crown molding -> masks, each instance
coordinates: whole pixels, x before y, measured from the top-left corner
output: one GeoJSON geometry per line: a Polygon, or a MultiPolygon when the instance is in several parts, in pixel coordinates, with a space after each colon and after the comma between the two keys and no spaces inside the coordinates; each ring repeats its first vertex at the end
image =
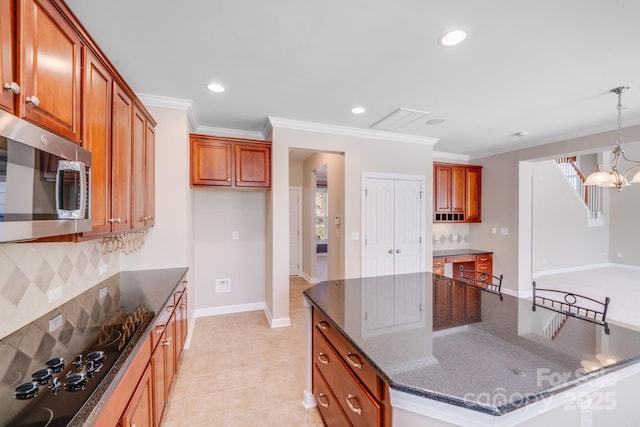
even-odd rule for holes
{"type": "Polygon", "coordinates": [[[198,128],[198,126],[195,109],[195,105],[193,101],[188,99],[175,98],[141,93],[136,93],[137,96],[145,106],[149,106],[179,110],[183,110],[187,112],[187,114],[190,126],[190,130],[193,131],[198,128]]]}
{"type": "Polygon", "coordinates": [[[223,128],[207,126],[199,126],[195,131],[195,133],[207,135],[217,136],[221,136],[239,138],[257,140],[264,140],[265,138],[264,134],[261,132],[239,130],[237,129],[223,128]]]}
{"type": "Polygon", "coordinates": [[[429,145],[433,146],[440,139],[431,137],[418,136],[378,130],[362,129],[333,125],[287,119],[272,117],[268,117],[265,125],[262,130],[263,135],[268,135],[273,128],[282,128],[332,134],[359,137],[387,141],[391,141],[429,145]]]}
{"type": "Polygon", "coordinates": [[[469,161],[469,155],[464,154],[452,153],[448,152],[434,151],[431,157],[435,160],[433,161],[442,160],[449,160],[462,161],[464,162],[469,161]]]}

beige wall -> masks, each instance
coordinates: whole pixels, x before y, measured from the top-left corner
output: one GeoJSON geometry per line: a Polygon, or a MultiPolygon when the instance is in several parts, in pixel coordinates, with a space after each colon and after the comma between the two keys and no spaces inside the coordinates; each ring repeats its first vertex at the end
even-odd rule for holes
{"type": "MultiPolygon", "coordinates": [[[[494,250],[494,272],[504,274],[503,286],[509,290],[528,292],[531,288],[531,274],[530,257],[531,243],[530,210],[530,193],[526,194],[530,184],[530,171],[526,173],[527,161],[553,158],[559,155],[588,153],[611,148],[616,139],[615,131],[584,136],[563,141],[476,159],[469,163],[483,165],[483,222],[470,229],[470,247],[488,248],[494,250]],[[508,235],[491,234],[491,227],[508,227],[508,235]],[[523,174],[519,171],[523,161],[523,174]]],[[[627,141],[640,141],[640,125],[624,128],[623,133],[627,141]]]]}
{"type": "Polygon", "coordinates": [[[302,187],[303,183],[303,160],[291,159],[289,162],[289,185],[292,186],[302,187]]]}

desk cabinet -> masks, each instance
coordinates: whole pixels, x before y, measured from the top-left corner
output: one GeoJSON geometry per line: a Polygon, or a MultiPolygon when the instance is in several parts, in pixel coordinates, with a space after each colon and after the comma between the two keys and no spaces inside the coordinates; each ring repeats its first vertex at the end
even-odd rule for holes
{"type": "Polygon", "coordinates": [[[468,255],[433,258],[433,273],[443,276],[434,280],[433,287],[433,329],[438,330],[481,321],[481,290],[468,286],[462,286],[456,281],[460,276],[459,269],[461,264],[465,270],[475,270],[484,273],[492,274],[492,254],[482,254],[478,255],[468,255]],[[444,263],[452,263],[452,278],[444,277],[444,263]]]}
{"type": "Polygon", "coordinates": [[[433,222],[461,222],[466,223],[481,222],[481,178],[482,166],[450,164],[446,163],[434,163],[434,207],[433,222]]]}

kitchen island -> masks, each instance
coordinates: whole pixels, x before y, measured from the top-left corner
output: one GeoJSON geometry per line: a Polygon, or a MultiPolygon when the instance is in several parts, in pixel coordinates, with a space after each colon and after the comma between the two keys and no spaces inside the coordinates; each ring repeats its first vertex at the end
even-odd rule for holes
{"type": "Polygon", "coordinates": [[[558,313],[539,307],[533,312],[531,299],[520,299],[505,295],[502,301],[495,293],[482,292],[481,317],[477,323],[433,331],[433,295],[435,286],[466,286],[452,279],[449,283],[440,276],[430,273],[411,274],[324,282],[305,290],[305,300],[308,304],[308,371],[304,405],[313,406],[318,399],[323,417],[334,404],[331,416],[338,420],[345,418],[354,425],[370,411],[374,412],[375,425],[450,425],[495,426],[557,424],[586,426],[611,425],[640,425],[640,415],[636,408],[635,397],[640,377],[640,332],[610,323],[610,335],[603,326],[569,317],[554,337],[548,337],[545,328],[558,313]],[[332,384],[332,376],[352,379],[355,385],[340,398],[342,385],[332,384]],[[363,372],[369,368],[377,375],[379,385],[367,378],[363,372]],[[332,365],[349,375],[332,373],[332,365]]]}

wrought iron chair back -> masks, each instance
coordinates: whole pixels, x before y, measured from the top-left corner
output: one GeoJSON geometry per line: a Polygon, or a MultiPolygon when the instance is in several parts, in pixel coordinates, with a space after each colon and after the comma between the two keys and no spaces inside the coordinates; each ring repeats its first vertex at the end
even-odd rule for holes
{"type": "Polygon", "coordinates": [[[463,265],[460,265],[460,276],[459,280],[461,284],[465,284],[469,286],[476,287],[482,290],[499,295],[501,301],[503,300],[503,296],[501,292],[501,288],[503,277],[502,273],[498,276],[474,270],[465,270],[463,265]]]}

